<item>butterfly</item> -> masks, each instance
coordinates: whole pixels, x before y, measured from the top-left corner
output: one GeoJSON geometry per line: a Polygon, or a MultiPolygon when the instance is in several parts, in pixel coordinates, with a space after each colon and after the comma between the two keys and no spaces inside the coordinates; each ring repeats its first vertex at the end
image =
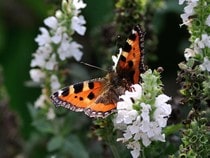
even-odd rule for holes
{"type": "Polygon", "coordinates": [[[120,100],[119,96],[124,94],[126,90],[132,91],[130,87],[133,84],[139,84],[141,79],[140,74],[144,72],[143,55],[144,57],[144,37],[145,33],[144,33],[139,25],[136,25],[132,30],[123,47],[119,49],[118,60],[113,68],[113,70],[108,73],[105,77],[89,80],[79,83],[74,84],[57,91],[51,95],[51,99],[54,104],[58,107],[60,106],[76,112],[83,112],[90,117],[101,118],[105,118],[116,110],[116,105],[120,100]]]}

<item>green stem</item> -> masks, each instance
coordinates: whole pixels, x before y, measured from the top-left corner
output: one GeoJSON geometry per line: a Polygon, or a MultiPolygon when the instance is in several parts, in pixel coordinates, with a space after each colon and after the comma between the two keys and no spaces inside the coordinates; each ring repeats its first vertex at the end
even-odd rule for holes
{"type": "Polygon", "coordinates": [[[108,144],[113,154],[114,158],[120,158],[120,156],[116,147],[113,143],[109,142],[108,144]]]}
{"type": "Polygon", "coordinates": [[[144,147],[142,145],[142,149],[140,153],[140,157],[142,158],[146,158],[144,150],[144,147]]]}

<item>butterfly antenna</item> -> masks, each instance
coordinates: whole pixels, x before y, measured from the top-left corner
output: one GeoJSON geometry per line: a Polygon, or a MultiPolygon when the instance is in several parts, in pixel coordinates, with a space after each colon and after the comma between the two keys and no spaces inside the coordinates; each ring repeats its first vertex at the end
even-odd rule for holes
{"type": "Polygon", "coordinates": [[[96,66],[83,62],[79,62],[87,66],[100,70],[107,72],[109,71],[96,66]]]}

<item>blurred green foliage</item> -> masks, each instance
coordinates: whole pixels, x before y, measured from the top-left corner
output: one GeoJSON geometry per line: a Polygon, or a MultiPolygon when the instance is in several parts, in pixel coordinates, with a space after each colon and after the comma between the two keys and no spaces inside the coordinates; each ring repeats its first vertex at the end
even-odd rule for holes
{"type": "Polygon", "coordinates": [[[0,31],[1,37],[0,46],[0,62],[3,67],[4,82],[6,86],[9,95],[11,108],[17,111],[22,119],[22,132],[24,136],[28,136],[31,128],[30,123],[30,116],[26,104],[28,102],[32,102],[39,93],[39,90],[35,88],[30,88],[25,85],[26,81],[30,80],[28,74],[30,67],[31,53],[35,50],[36,46],[34,42],[34,38],[37,33],[38,27],[42,22],[43,17],[47,16],[46,10],[48,10],[47,4],[42,1],[37,1],[32,3],[32,1],[3,1],[0,5],[1,11],[0,15],[1,27],[0,31]]]}

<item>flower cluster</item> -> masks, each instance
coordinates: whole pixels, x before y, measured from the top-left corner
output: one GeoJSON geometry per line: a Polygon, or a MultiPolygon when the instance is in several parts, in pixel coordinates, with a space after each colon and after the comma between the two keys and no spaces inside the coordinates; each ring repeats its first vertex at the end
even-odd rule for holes
{"type": "Polygon", "coordinates": [[[209,33],[204,30],[207,30],[210,25],[210,17],[209,10],[210,8],[207,2],[204,1],[194,0],[179,0],[179,4],[181,5],[186,1],[186,5],[187,4],[184,8],[184,13],[180,15],[184,23],[181,25],[187,25],[190,31],[191,35],[191,41],[192,43],[191,48],[187,48],[185,51],[185,57],[187,61],[192,57],[200,56],[200,63],[201,61],[200,67],[202,71],[206,70],[210,72],[210,54],[208,53],[210,49],[210,37],[209,33]],[[193,17],[192,15],[197,15],[193,17]],[[202,28],[204,29],[199,29],[202,28]]]}
{"type": "MultiPolygon", "coordinates": [[[[181,70],[178,75],[177,81],[180,82],[181,88],[180,92],[184,96],[183,101],[183,105],[188,105],[191,110],[189,110],[186,126],[183,130],[181,139],[182,143],[179,148],[178,155],[175,157],[209,157],[209,147],[207,146],[209,138],[206,122],[208,119],[207,115],[208,107],[208,103],[210,96],[210,79],[209,75],[210,69],[210,20],[210,6],[208,0],[185,0],[187,5],[184,9],[185,13],[181,15],[182,19],[184,24],[187,25],[188,31],[189,29],[191,46],[185,49],[185,57],[187,61],[180,64],[180,68],[181,70]],[[182,17],[187,17],[185,19],[182,17]],[[201,138],[203,139],[196,139],[201,138]]],[[[179,4],[183,4],[184,0],[179,0],[179,4]]]]}
{"type": "Polygon", "coordinates": [[[210,27],[210,15],[208,15],[207,20],[206,18],[205,24],[210,27]]]}
{"type": "Polygon", "coordinates": [[[179,0],[179,4],[181,5],[186,1],[187,5],[184,9],[184,13],[182,14],[181,15],[182,21],[183,19],[183,24],[186,25],[190,25],[190,16],[194,15],[195,13],[194,9],[197,5],[199,0],[183,0],[179,0]]]}
{"type": "MultiPolygon", "coordinates": [[[[57,76],[57,71],[60,63],[67,59],[72,57],[78,61],[81,59],[83,53],[81,51],[82,45],[81,45],[72,39],[72,36],[75,32],[83,36],[87,28],[83,25],[87,23],[84,18],[80,13],[82,8],[86,7],[86,4],[81,0],[70,0],[72,1],[62,0],[62,10],[56,10],[55,16],[51,16],[45,19],[44,23],[47,27],[40,27],[40,33],[35,39],[38,45],[38,49],[33,54],[33,58],[31,62],[31,66],[30,75],[33,81],[37,83],[41,84],[45,86],[50,85],[49,90],[54,91],[60,88],[61,84],[57,76]]],[[[47,99],[49,94],[43,93],[38,99],[35,103],[35,107],[42,107],[47,99]]],[[[48,113],[49,118],[53,118],[52,109],[48,113]]]]}
{"type": "Polygon", "coordinates": [[[160,141],[165,142],[165,136],[162,132],[162,128],[163,128],[167,125],[167,121],[171,112],[171,105],[166,102],[171,98],[161,92],[159,77],[159,73],[148,70],[145,74],[142,75],[143,81],[142,85],[137,84],[131,86],[132,91],[126,91],[124,95],[120,96],[122,101],[117,103],[117,113],[113,121],[115,128],[119,129],[119,130],[123,131],[123,137],[116,140],[126,143],[127,148],[131,150],[131,155],[135,158],[139,157],[141,151],[143,146],[148,147],[152,141],[160,141]],[[157,95],[151,95],[151,92],[157,95]]]}

